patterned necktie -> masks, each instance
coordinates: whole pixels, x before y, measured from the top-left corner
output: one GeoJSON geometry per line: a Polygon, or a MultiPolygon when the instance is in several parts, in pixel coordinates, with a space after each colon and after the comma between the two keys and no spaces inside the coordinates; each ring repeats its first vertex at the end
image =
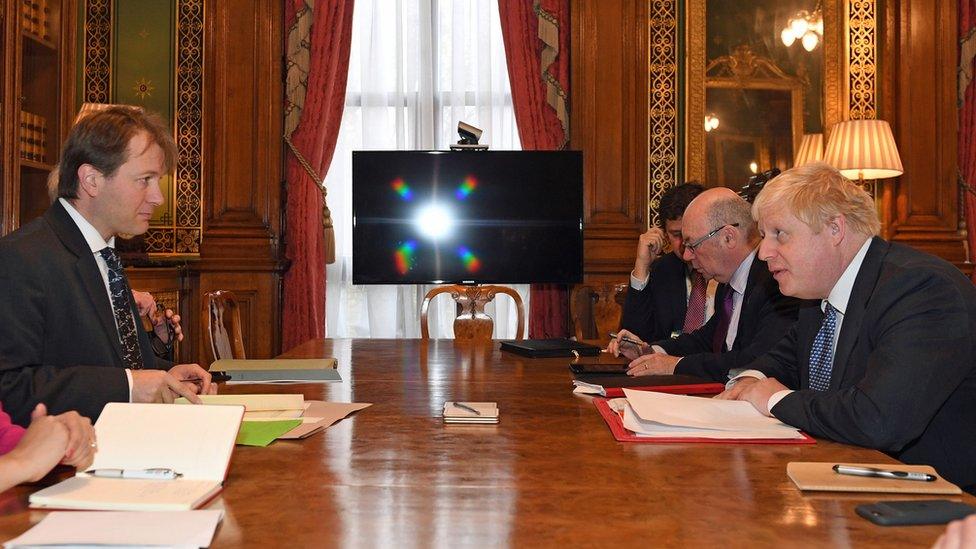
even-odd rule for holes
{"type": "Polygon", "coordinates": [[[733,310],[733,297],[736,291],[729,285],[723,298],[722,305],[721,315],[718,320],[718,325],[714,335],[713,344],[713,352],[718,353],[723,352],[726,338],[727,337],[733,310]]]}
{"type": "Polygon", "coordinates": [[[826,302],[822,324],[814,340],[810,356],[809,369],[809,382],[810,388],[819,391],[824,391],[828,389],[832,372],[833,352],[832,346],[836,325],[836,309],[826,302]]]}
{"type": "Polygon", "coordinates": [[[707,282],[703,276],[698,271],[693,271],[691,289],[685,318],[682,332],[687,333],[695,331],[703,325],[705,321],[706,297],[707,282]]]}
{"type": "Polygon", "coordinates": [[[107,263],[109,284],[112,305],[120,340],[123,361],[126,367],[132,369],[141,369],[143,365],[138,338],[130,304],[130,293],[126,283],[123,269],[120,260],[112,247],[105,247],[99,253],[107,263]]]}

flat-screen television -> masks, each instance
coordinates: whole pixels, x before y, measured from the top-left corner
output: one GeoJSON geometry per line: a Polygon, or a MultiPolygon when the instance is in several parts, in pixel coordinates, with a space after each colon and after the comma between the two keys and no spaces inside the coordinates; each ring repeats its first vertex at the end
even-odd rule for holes
{"type": "Polygon", "coordinates": [[[353,282],[357,284],[488,283],[577,283],[582,281],[582,221],[583,209],[582,154],[578,151],[353,151],[353,282]]]}

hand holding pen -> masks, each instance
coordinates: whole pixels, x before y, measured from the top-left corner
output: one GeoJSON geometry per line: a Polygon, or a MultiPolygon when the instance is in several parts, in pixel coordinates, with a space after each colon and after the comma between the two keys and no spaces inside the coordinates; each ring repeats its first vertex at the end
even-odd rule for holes
{"type": "Polygon", "coordinates": [[[621,330],[618,332],[609,334],[611,339],[606,351],[616,357],[622,354],[629,359],[632,360],[650,351],[649,346],[634,334],[626,330],[621,330]]]}

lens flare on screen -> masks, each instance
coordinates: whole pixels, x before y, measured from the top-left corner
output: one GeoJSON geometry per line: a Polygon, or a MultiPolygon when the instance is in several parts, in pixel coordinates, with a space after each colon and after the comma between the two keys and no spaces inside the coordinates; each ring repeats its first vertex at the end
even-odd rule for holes
{"type": "Polygon", "coordinates": [[[473,274],[481,269],[481,260],[472,252],[466,247],[462,246],[458,248],[458,254],[468,272],[473,274]]]}
{"type": "Polygon", "coordinates": [[[414,220],[417,230],[426,237],[432,240],[438,240],[452,234],[455,222],[453,214],[448,208],[436,203],[431,203],[419,210],[414,220]]]}
{"type": "Polygon", "coordinates": [[[457,188],[455,195],[458,200],[464,200],[473,193],[478,184],[477,179],[473,176],[469,174],[457,188]]]}
{"type": "Polygon", "coordinates": [[[413,268],[415,261],[414,253],[415,253],[417,247],[417,243],[411,240],[400,245],[394,252],[394,257],[397,271],[401,275],[405,275],[413,268]]]}
{"type": "Polygon", "coordinates": [[[397,178],[391,182],[391,186],[394,191],[399,195],[402,200],[408,201],[412,200],[413,196],[412,192],[410,188],[405,182],[402,178],[397,178]]]}

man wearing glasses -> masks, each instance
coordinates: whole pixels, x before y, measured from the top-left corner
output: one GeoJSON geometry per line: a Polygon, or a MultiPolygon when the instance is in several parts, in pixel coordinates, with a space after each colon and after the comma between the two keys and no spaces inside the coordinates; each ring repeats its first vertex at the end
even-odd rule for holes
{"type": "Polygon", "coordinates": [[[727,188],[713,188],[702,193],[690,203],[683,218],[684,259],[706,278],[713,278],[720,283],[715,296],[715,315],[699,329],[672,339],[661,340],[647,344],[625,330],[618,333],[617,350],[632,359],[628,375],[653,375],[686,374],[716,380],[725,380],[730,370],[742,367],[767,351],[784,336],[797,317],[797,311],[803,302],[781,294],[765,263],[756,257],[759,235],[747,202],[727,188]],[[624,337],[636,340],[640,346],[622,343],[624,337]]]}

